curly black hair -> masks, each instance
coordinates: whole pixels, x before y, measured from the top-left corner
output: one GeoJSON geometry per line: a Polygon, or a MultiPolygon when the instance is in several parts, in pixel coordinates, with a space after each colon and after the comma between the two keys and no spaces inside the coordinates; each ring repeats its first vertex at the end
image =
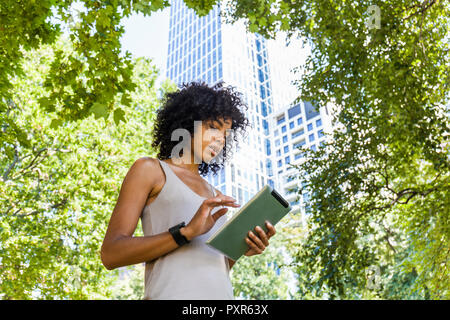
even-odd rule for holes
{"type": "MultiPolygon", "coordinates": [[[[250,123],[241,109],[247,110],[248,107],[241,98],[242,94],[235,91],[233,86],[225,86],[223,81],[218,82],[210,87],[203,81],[182,82],[178,90],[167,93],[163,96],[161,107],[157,110],[156,119],[152,133],[153,138],[152,147],[160,151],[157,155],[158,159],[162,160],[170,158],[173,147],[179,143],[178,141],[171,141],[171,135],[174,130],[180,128],[188,130],[192,137],[194,132],[194,121],[201,120],[201,121],[218,120],[219,118],[230,119],[232,123],[231,127],[232,133],[245,133],[247,127],[250,123]]],[[[232,135],[232,139],[226,139],[224,147],[222,151],[221,162],[216,160],[209,163],[202,162],[199,166],[199,171],[200,175],[205,176],[211,171],[215,174],[224,166],[227,158],[231,158],[232,150],[232,141],[238,142],[237,135],[232,135]]]]}

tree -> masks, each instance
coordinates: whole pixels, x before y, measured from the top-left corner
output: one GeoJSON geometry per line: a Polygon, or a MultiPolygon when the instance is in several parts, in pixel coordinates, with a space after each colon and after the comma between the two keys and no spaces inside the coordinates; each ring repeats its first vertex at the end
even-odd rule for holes
{"type": "MultiPolygon", "coordinates": [[[[120,37],[125,33],[120,21],[134,13],[141,13],[145,16],[169,6],[169,0],[141,0],[137,1],[127,0],[46,0],[40,1],[28,0],[24,1],[4,0],[0,4],[0,121],[8,121],[8,117],[3,117],[13,93],[13,79],[24,75],[22,61],[27,51],[37,49],[43,45],[51,45],[64,33],[69,36],[73,49],[70,56],[62,50],[56,50],[46,76],[42,82],[44,88],[37,102],[41,108],[47,112],[55,113],[55,118],[70,121],[83,119],[96,112],[107,118],[110,113],[120,114],[124,111],[115,105],[115,99],[119,98],[123,106],[131,105],[130,95],[137,86],[132,78],[133,70],[133,62],[129,53],[121,55],[120,37]]],[[[214,5],[215,1],[186,1],[187,6],[194,8],[199,16],[206,15],[214,5]]]]}
{"type": "Polygon", "coordinates": [[[145,264],[137,264],[135,265],[123,267],[119,269],[119,278],[114,284],[111,289],[112,294],[111,298],[115,300],[142,300],[144,296],[144,288],[145,268],[145,264]]]}
{"type": "MultiPolygon", "coordinates": [[[[324,149],[316,153],[308,153],[308,160],[299,168],[299,175],[308,177],[305,189],[311,196],[310,224],[305,245],[298,249],[298,264],[306,263],[313,276],[306,278],[321,296],[325,287],[330,297],[349,297],[364,294],[367,267],[379,264],[398,271],[401,265],[404,270],[399,279],[406,275],[414,280],[412,285],[421,297],[448,298],[448,247],[449,224],[448,97],[449,80],[448,45],[449,6],[447,2],[436,0],[412,1],[400,0],[376,1],[372,4],[359,0],[344,3],[332,0],[292,0],[288,1],[227,1],[224,7],[231,22],[244,18],[250,32],[257,32],[268,38],[273,38],[279,30],[288,31],[288,38],[298,36],[307,40],[313,50],[305,66],[293,70],[302,74],[297,84],[300,94],[297,100],[314,101],[318,105],[332,104],[337,106],[335,123],[340,126],[324,149]],[[396,268],[391,265],[405,254],[396,268]]],[[[119,37],[124,32],[119,21],[132,12],[150,13],[168,5],[165,1],[83,1],[83,10],[77,18],[71,14],[73,1],[39,1],[17,2],[10,0],[0,3],[0,118],[2,125],[0,141],[5,145],[3,165],[8,177],[23,150],[34,150],[30,155],[24,154],[30,161],[23,171],[31,169],[42,154],[41,149],[32,149],[28,130],[13,118],[18,102],[13,82],[27,77],[21,68],[25,52],[43,45],[54,43],[61,32],[61,25],[69,22],[68,33],[74,49],[70,55],[60,48],[47,58],[46,76],[40,80],[39,93],[31,102],[36,108],[36,112],[54,117],[53,126],[75,129],[62,121],[83,119],[93,114],[107,119],[112,112],[117,123],[130,105],[131,93],[136,86],[132,78],[132,64],[130,56],[120,57],[119,37]]],[[[194,8],[199,15],[207,14],[216,1],[185,1],[188,7],[194,8]]],[[[24,181],[9,189],[14,190],[34,185],[24,181]]],[[[64,196],[60,195],[52,204],[58,208],[62,207],[64,196]]],[[[11,227],[2,221],[2,229],[10,235],[11,227]]],[[[55,147],[56,154],[68,149],[55,147]]],[[[2,185],[4,202],[6,188],[2,185]]],[[[23,99],[21,106],[30,100],[23,99]]]]}
{"type": "Polygon", "coordinates": [[[429,0],[412,2],[399,0],[377,1],[370,5],[363,1],[340,2],[329,0],[315,1],[258,1],[235,1],[229,8],[229,15],[233,19],[245,18],[251,31],[270,37],[274,36],[278,30],[287,30],[290,37],[296,33],[311,44],[311,54],[305,66],[294,70],[302,74],[297,84],[301,95],[296,101],[315,101],[316,105],[334,105],[336,130],[322,149],[317,152],[307,151],[307,160],[297,167],[298,173],[307,183],[298,189],[310,193],[311,207],[307,240],[297,253],[297,263],[306,265],[312,272],[305,285],[321,294],[326,289],[330,296],[344,298],[363,294],[366,283],[366,269],[372,265],[387,266],[415,279],[405,297],[415,293],[424,298],[449,299],[448,257],[449,253],[449,149],[448,92],[450,81],[448,30],[449,22],[449,4],[443,1],[429,0]],[[400,262],[396,259],[406,254],[400,262]]]}
{"type": "MultiPolygon", "coordinates": [[[[53,129],[50,125],[53,120],[39,107],[38,98],[44,89],[41,85],[45,80],[51,67],[52,57],[59,51],[70,57],[71,48],[69,42],[59,41],[54,44],[26,54],[23,65],[24,75],[14,80],[7,112],[3,115],[9,120],[1,124],[3,132],[17,128],[24,133],[23,139],[0,140],[0,165],[2,176],[0,183],[0,290],[2,299],[68,299],[105,298],[111,295],[110,285],[115,278],[114,273],[106,270],[100,261],[100,248],[111,212],[115,203],[121,182],[127,170],[135,160],[143,156],[154,156],[149,137],[155,109],[158,105],[157,92],[153,84],[159,73],[148,59],[138,59],[133,77],[138,89],[130,94],[131,103],[129,107],[122,105],[116,100],[115,104],[124,110],[121,116],[127,123],[119,120],[117,126],[115,114],[106,118],[92,115],[80,121],[62,122],[53,129]],[[11,128],[9,123],[14,123],[15,127],[11,128]]],[[[173,84],[164,84],[173,90],[173,84]]]]}
{"type": "Polygon", "coordinates": [[[295,282],[292,278],[292,271],[287,264],[287,260],[286,253],[283,254],[284,244],[287,234],[280,231],[270,240],[270,246],[260,255],[248,257],[243,257],[236,261],[230,272],[235,297],[238,299],[288,299],[295,294],[290,292],[288,282],[295,282]]]}

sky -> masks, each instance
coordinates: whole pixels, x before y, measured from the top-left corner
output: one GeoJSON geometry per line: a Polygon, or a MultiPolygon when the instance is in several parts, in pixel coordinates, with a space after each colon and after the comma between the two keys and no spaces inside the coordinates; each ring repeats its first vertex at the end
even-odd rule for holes
{"type": "MultiPolygon", "coordinates": [[[[170,11],[170,6],[163,10],[159,10],[150,16],[145,16],[142,14],[133,14],[122,22],[124,26],[125,30],[124,34],[121,38],[122,52],[128,51],[135,57],[145,57],[152,58],[154,64],[160,70],[160,74],[155,84],[158,88],[166,76],[166,70],[168,43],[170,11]]],[[[289,47],[281,46],[272,46],[276,42],[280,42],[285,43],[285,33],[280,31],[277,40],[268,40],[268,47],[275,56],[283,56],[285,61],[280,63],[280,61],[272,66],[274,70],[272,82],[274,89],[284,93],[284,100],[280,100],[276,105],[284,105],[288,103],[297,96],[298,91],[289,83],[294,77],[289,71],[291,67],[303,64],[308,54],[308,50],[301,49],[299,41],[291,39],[291,43],[289,47]],[[282,50],[283,52],[277,51],[282,50]]]]}
{"type": "Polygon", "coordinates": [[[151,16],[144,16],[141,14],[133,14],[128,18],[123,20],[125,32],[121,39],[122,50],[130,52],[135,57],[139,57],[143,56],[153,59],[153,63],[160,69],[160,76],[157,82],[164,80],[160,78],[165,78],[166,70],[166,61],[168,46],[170,7],[168,7],[161,11],[153,12],[151,16]]]}

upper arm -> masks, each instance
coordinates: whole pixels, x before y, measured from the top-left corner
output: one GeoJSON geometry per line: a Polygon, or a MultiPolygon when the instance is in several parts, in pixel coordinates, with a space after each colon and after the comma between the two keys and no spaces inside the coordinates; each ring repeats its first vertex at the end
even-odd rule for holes
{"type": "Polygon", "coordinates": [[[137,226],[141,214],[147,199],[155,184],[159,167],[156,159],[143,157],[136,160],[130,168],[125,177],[122,183],[117,202],[111,216],[105,238],[104,243],[109,240],[113,240],[121,236],[132,236],[137,226]]]}

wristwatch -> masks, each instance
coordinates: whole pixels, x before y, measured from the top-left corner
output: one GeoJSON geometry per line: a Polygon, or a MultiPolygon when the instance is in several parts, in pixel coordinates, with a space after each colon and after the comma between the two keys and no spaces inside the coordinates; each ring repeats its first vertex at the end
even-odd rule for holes
{"type": "Polygon", "coordinates": [[[186,237],[181,234],[180,229],[181,228],[185,226],[185,222],[184,221],[180,223],[170,228],[169,227],[169,231],[172,235],[174,239],[179,246],[181,246],[190,242],[186,237]]]}

